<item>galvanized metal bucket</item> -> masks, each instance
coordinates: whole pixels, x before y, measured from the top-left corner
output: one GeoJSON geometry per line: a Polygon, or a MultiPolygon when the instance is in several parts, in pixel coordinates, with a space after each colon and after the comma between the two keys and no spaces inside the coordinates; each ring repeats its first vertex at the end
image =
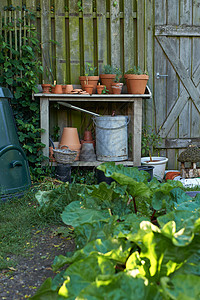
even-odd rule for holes
{"type": "Polygon", "coordinates": [[[127,131],[129,120],[128,116],[101,116],[93,118],[96,128],[96,153],[98,161],[123,161],[128,159],[128,129],[127,131]]]}

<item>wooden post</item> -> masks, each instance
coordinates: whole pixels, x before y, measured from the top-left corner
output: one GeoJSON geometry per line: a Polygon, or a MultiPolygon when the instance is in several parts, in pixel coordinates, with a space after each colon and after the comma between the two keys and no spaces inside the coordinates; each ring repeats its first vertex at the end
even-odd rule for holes
{"type": "Polygon", "coordinates": [[[134,104],[133,102],[132,107],[133,112],[132,114],[133,118],[132,123],[132,140],[133,158],[134,166],[140,166],[141,164],[141,143],[142,125],[142,98],[137,98],[135,99],[134,100],[134,104]]]}
{"type": "Polygon", "coordinates": [[[97,34],[98,52],[98,64],[99,74],[101,74],[104,65],[107,65],[107,43],[106,24],[106,1],[97,1],[97,30],[98,30],[97,34]]]}
{"type": "Polygon", "coordinates": [[[79,34],[79,12],[77,4],[77,2],[73,0],[69,0],[69,30],[70,50],[70,56],[71,74],[71,78],[72,84],[79,84],[80,68],[80,54],[79,41],[80,43],[79,34]]]}
{"type": "Polygon", "coordinates": [[[111,0],[110,3],[110,12],[111,30],[111,62],[112,66],[119,67],[120,67],[120,5],[119,0],[115,1],[111,0]]]}
{"type": "Polygon", "coordinates": [[[65,37],[66,39],[65,28],[65,21],[64,0],[56,0],[55,3],[55,36],[57,44],[56,45],[56,72],[57,76],[56,76],[58,85],[59,84],[66,84],[66,42],[65,37]]]}

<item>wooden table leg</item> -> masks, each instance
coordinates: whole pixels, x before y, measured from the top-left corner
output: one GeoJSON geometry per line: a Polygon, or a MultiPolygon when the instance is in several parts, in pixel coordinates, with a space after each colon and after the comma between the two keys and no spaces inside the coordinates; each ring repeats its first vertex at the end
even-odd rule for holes
{"type": "Polygon", "coordinates": [[[49,100],[48,98],[42,99],[44,98],[40,98],[40,125],[42,129],[46,129],[45,130],[44,132],[41,132],[41,142],[47,146],[44,148],[43,149],[43,155],[49,157],[49,100]]]}
{"type": "Polygon", "coordinates": [[[142,127],[142,98],[136,98],[135,100],[134,98],[133,109],[133,114],[132,131],[133,137],[132,135],[132,140],[133,158],[133,165],[136,166],[140,166],[141,164],[141,145],[142,127]]]}

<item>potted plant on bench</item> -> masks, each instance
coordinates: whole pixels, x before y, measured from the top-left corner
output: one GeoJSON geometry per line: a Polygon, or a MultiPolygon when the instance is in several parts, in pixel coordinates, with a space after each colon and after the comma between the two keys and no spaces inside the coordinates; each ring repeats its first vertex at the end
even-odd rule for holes
{"type": "Polygon", "coordinates": [[[86,63],[85,68],[85,75],[83,76],[79,76],[79,78],[81,85],[82,89],[85,90],[85,85],[91,85],[93,86],[92,91],[93,95],[94,94],[96,93],[97,85],[97,84],[99,80],[99,76],[95,76],[95,73],[97,68],[95,67],[90,63],[86,63]]]}
{"type": "Polygon", "coordinates": [[[124,77],[126,81],[128,94],[129,93],[132,94],[144,94],[149,77],[146,71],[143,72],[140,67],[138,67],[134,66],[133,68],[128,70],[125,74],[124,77]]]}
{"type": "Polygon", "coordinates": [[[105,85],[109,92],[109,94],[112,94],[113,90],[112,92],[112,84],[113,84],[117,74],[120,72],[121,72],[119,68],[114,67],[110,65],[104,65],[102,74],[100,74],[101,83],[104,85],[105,85]]]}
{"type": "Polygon", "coordinates": [[[143,129],[142,134],[142,155],[150,155],[141,158],[141,164],[144,165],[149,165],[154,167],[153,172],[153,176],[157,178],[158,180],[162,181],[164,177],[166,166],[166,164],[168,160],[168,158],[159,156],[153,156],[157,147],[161,144],[162,140],[158,133],[153,130],[151,126],[148,127],[143,129]]]}

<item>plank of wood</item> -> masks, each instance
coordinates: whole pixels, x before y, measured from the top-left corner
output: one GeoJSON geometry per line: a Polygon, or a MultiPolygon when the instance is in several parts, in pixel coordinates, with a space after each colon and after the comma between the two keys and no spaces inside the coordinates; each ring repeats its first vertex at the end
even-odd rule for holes
{"type": "Polygon", "coordinates": [[[141,144],[142,126],[142,98],[138,98],[138,99],[134,101],[133,106],[133,113],[132,130],[132,134],[133,134],[132,138],[132,142],[133,156],[134,166],[140,166],[141,164],[141,144]]]}
{"type": "Polygon", "coordinates": [[[28,0],[26,0],[26,8],[34,12],[36,12],[36,1],[28,0]]]}
{"type": "Polygon", "coordinates": [[[83,14],[83,27],[84,47],[84,67],[86,62],[91,63],[93,66],[94,64],[94,48],[93,29],[93,1],[91,0],[82,0],[83,14]]]}
{"type": "MultiPolygon", "coordinates": [[[[200,37],[196,38],[195,36],[192,40],[192,79],[196,87],[199,94],[200,94],[200,84],[199,86],[200,80],[200,59],[199,55],[200,43],[200,37]]],[[[191,136],[200,136],[200,130],[199,113],[194,105],[192,105],[191,110],[191,117],[192,115],[191,124],[191,136]]],[[[195,0],[197,1],[193,1],[193,25],[197,26],[200,25],[200,0],[195,0]]]]}
{"type": "Polygon", "coordinates": [[[179,116],[181,112],[184,108],[189,98],[189,96],[186,90],[184,89],[180,95],[178,99],[175,103],[175,104],[167,116],[165,120],[162,125],[162,126],[159,132],[160,136],[164,138],[167,136],[174,124],[179,116]]]}
{"type": "Polygon", "coordinates": [[[157,25],[159,26],[155,26],[155,35],[158,36],[168,36],[185,37],[200,37],[200,26],[196,25],[197,26],[181,25],[157,25]]]}
{"type": "Polygon", "coordinates": [[[51,26],[50,13],[50,5],[49,0],[41,0],[40,6],[41,4],[41,37],[42,57],[42,64],[44,69],[43,78],[44,82],[47,83],[53,83],[51,77],[49,73],[45,71],[47,69],[45,68],[49,66],[49,59],[51,51],[50,44],[51,34],[50,31],[51,26]]]}
{"type": "Polygon", "coordinates": [[[124,17],[125,15],[124,22],[124,29],[123,27],[124,33],[124,67],[125,71],[126,71],[132,68],[136,64],[134,60],[135,53],[134,44],[135,38],[134,33],[133,14],[133,1],[125,0],[124,1],[124,17]]]}
{"type": "Polygon", "coordinates": [[[110,21],[111,39],[111,65],[115,66],[116,67],[120,67],[120,1],[118,0],[114,1],[110,1],[110,21]]]}
{"type": "Polygon", "coordinates": [[[144,70],[145,68],[145,50],[146,52],[145,45],[145,25],[144,20],[145,20],[144,16],[145,6],[145,1],[144,0],[138,1],[137,6],[137,32],[141,33],[137,35],[137,65],[141,67],[140,68],[144,70]]]}
{"type": "Polygon", "coordinates": [[[66,38],[65,29],[65,14],[64,10],[65,2],[64,0],[56,0],[55,3],[55,38],[57,43],[56,46],[56,75],[57,83],[60,84],[66,84],[66,43],[65,36],[66,38]]]}
{"type": "MultiPolygon", "coordinates": [[[[191,73],[191,61],[192,57],[191,48],[191,39],[188,37],[180,37],[180,47],[179,58],[184,67],[185,70],[188,75],[188,78],[193,85],[190,75],[191,73]]],[[[191,112],[191,103],[190,99],[189,99],[182,111],[179,117],[179,137],[181,138],[190,136],[191,124],[190,120],[191,112]]],[[[180,25],[186,25],[191,26],[192,24],[192,0],[180,0],[179,4],[180,6],[180,25]]],[[[180,82],[180,91],[185,88],[184,82],[180,82]]],[[[194,89],[194,84],[192,87],[195,91],[196,93],[196,89],[194,89]]]]}
{"type": "Polygon", "coordinates": [[[163,141],[158,147],[159,148],[164,149],[162,148],[171,149],[178,149],[187,148],[190,144],[197,145],[199,148],[200,146],[200,139],[199,137],[195,137],[193,138],[168,138],[164,140],[163,141]]]}
{"type": "Polygon", "coordinates": [[[165,37],[157,36],[157,40],[158,40],[160,44],[167,56],[170,61],[176,70],[179,77],[184,86],[190,95],[196,106],[199,111],[200,111],[200,101],[199,94],[194,86],[194,85],[189,75],[189,74],[185,68],[184,64],[181,61],[177,56],[169,40],[165,37]]]}
{"type": "Polygon", "coordinates": [[[97,4],[96,12],[97,10],[97,33],[98,53],[98,74],[101,74],[103,69],[103,65],[107,65],[107,41],[106,22],[106,1],[97,1],[96,6],[97,4]]]}
{"type": "Polygon", "coordinates": [[[70,52],[70,75],[71,83],[74,84],[79,84],[80,68],[80,51],[79,44],[80,40],[79,35],[79,11],[78,9],[77,2],[73,0],[69,0],[69,32],[70,52]]]}
{"type": "MultiPolygon", "coordinates": [[[[167,94],[166,105],[167,115],[170,113],[171,109],[174,105],[179,96],[179,81],[176,72],[169,61],[167,59],[167,75],[168,73],[167,82],[167,89],[166,96],[167,94]]],[[[179,7],[178,3],[172,0],[168,0],[166,6],[167,4],[167,24],[178,26],[179,24],[179,7]]],[[[168,165],[168,169],[172,169],[177,168],[177,150],[173,149],[167,149],[168,165]]],[[[176,121],[167,135],[168,138],[178,138],[178,117],[176,121]]],[[[174,49],[178,56],[179,50],[179,40],[175,37],[170,37],[170,41],[174,49]]]]}
{"type": "MultiPolygon", "coordinates": [[[[147,0],[146,4],[146,8],[145,12],[146,18],[146,50],[147,52],[146,57],[145,68],[148,72],[149,76],[148,86],[154,95],[154,9],[153,2],[147,0]]],[[[154,100],[151,99],[147,101],[143,101],[143,117],[144,123],[143,121],[144,126],[154,126],[154,111],[153,106],[154,100]]]]}

